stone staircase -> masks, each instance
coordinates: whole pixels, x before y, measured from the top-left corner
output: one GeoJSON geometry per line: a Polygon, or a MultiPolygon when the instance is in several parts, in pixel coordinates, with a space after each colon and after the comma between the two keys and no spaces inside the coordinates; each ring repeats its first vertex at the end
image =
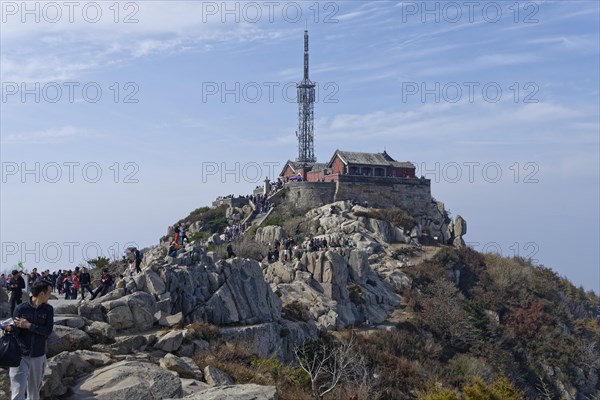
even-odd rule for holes
{"type": "MultiPolygon", "coordinates": [[[[250,199],[249,204],[252,207],[253,211],[250,215],[243,220],[242,223],[247,223],[247,226],[250,227],[255,225],[260,226],[268,217],[275,208],[275,206],[270,209],[265,213],[256,213],[256,206],[250,199]]],[[[271,201],[281,196],[285,189],[285,186],[268,196],[267,199],[273,203],[271,204],[276,204],[271,201]]]]}
{"type": "Polygon", "coordinates": [[[259,226],[265,221],[275,208],[274,207],[270,209],[269,210],[269,211],[265,213],[257,214],[255,218],[252,221],[251,225],[255,225],[259,226]]]}

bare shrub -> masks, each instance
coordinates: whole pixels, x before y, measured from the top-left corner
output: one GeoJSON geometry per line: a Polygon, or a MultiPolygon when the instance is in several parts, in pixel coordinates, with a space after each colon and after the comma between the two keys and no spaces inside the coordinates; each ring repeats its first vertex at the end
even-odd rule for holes
{"type": "Polygon", "coordinates": [[[370,393],[373,385],[372,378],[364,358],[357,350],[353,334],[347,341],[336,343],[330,343],[323,341],[311,343],[295,349],[295,353],[300,367],[309,375],[311,386],[311,392],[316,399],[321,400],[327,395],[342,385],[346,384],[358,386],[362,392],[370,393]]]}
{"type": "Polygon", "coordinates": [[[444,280],[438,280],[428,287],[428,296],[423,297],[420,301],[422,308],[420,315],[421,320],[425,323],[441,337],[447,340],[454,345],[463,345],[472,341],[470,326],[468,316],[463,306],[464,298],[458,289],[451,282],[444,280]]]}
{"type": "Polygon", "coordinates": [[[491,381],[494,377],[494,372],[492,367],[487,363],[485,359],[467,354],[458,354],[449,361],[449,368],[453,375],[456,382],[464,385],[465,384],[472,381],[476,377],[480,377],[487,381],[491,381]]]}
{"type": "Polygon", "coordinates": [[[191,336],[195,339],[200,339],[208,341],[219,339],[221,336],[219,329],[217,326],[199,321],[194,321],[192,324],[188,325],[186,329],[191,336]]]}
{"type": "Polygon", "coordinates": [[[267,247],[259,243],[253,239],[249,237],[244,236],[241,240],[236,240],[232,242],[232,247],[235,254],[239,257],[251,259],[256,259],[260,256],[265,257],[268,251],[267,247]]]}
{"type": "Polygon", "coordinates": [[[300,321],[307,322],[310,318],[310,314],[306,307],[298,301],[294,301],[284,305],[282,308],[282,312],[286,319],[293,321],[300,321]]]}
{"type": "Polygon", "coordinates": [[[521,288],[527,288],[534,278],[533,273],[533,269],[518,262],[514,259],[508,259],[493,255],[487,255],[486,259],[487,269],[489,274],[498,288],[501,292],[517,290],[521,288]]]}
{"type": "Polygon", "coordinates": [[[308,392],[309,382],[307,375],[301,368],[287,365],[279,361],[275,357],[267,358],[261,358],[252,352],[248,342],[243,341],[229,342],[219,340],[212,343],[208,351],[196,354],[193,359],[200,368],[210,365],[214,366],[227,373],[239,384],[251,383],[277,387],[280,400],[312,400],[308,392]]]}

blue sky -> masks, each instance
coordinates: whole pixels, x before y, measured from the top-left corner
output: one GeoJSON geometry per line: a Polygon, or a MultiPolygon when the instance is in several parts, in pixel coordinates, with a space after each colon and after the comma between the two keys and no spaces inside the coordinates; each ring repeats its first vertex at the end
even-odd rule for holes
{"type": "Polygon", "coordinates": [[[336,148],[352,151],[387,152],[400,161],[412,161],[432,182],[432,194],[468,221],[467,242],[477,249],[531,257],[588,289],[600,292],[599,227],[599,45],[599,5],[598,1],[486,2],[201,2],[156,1],[76,3],[71,10],[63,3],[30,2],[26,11],[20,2],[3,1],[1,32],[1,214],[2,270],[10,268],[21,258],[28,268],[71,268],[88,256],[119,254],[131,241],[141,246],[156,244],[169,225],[222,194],[248,194],[265,176],[297,156],[297,109],[293,84],[302,77],[303,30],[309,26],[311,77],[320,86],[315,112],[315,152],[319,161],[328,161],[336,148]]]}

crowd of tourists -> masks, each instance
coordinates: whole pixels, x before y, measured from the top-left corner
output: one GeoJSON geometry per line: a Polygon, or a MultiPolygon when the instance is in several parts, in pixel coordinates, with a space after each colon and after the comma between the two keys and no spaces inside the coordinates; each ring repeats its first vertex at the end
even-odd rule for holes
{"type": "Polygon", "coordinates": [[[227,226],[224,231],[225,236],[227,241],[229,241],[240,238],[243,238],[245,230],[248,228],[247,223],[235,223],[237,224],[229,225],[227,226]]]}
{"type": "MultiPolygon", "coordinates": [[[[50,273],[49,269],[39,273],[36,267],[29,272],[18,269],[13,270],[10,274],[0,274],[0,286],[11,292],[11,314],[17,304],[20,304],[23,290],[31,295],[35,282],[44,282],[49,284],[51,293],[55,293],[67,300],[76,300],[80,294],[80,300],[86,301],[86,294],[90,295],[91,300],[103,296],[115,287],[125,289],[123,273],[113,278],[108,269],[104,269],[94,290],[92,283],[92,277],[87,267],[76,266],[73,270],[60,270],[50,273]]],[[[141,272],[141,264],[144,254],[136,248],[131,248],[124,258],[129,264],[129,276],[141,272]]]]}
{"type": "MultiPolygon", "coordinates": [[[[351,240],[346,238],[341,244],[334,241],[330,243],[324,238],[312,238],[303,244],[296,243],[293,237],[289,237],[281,241],[276,239],[271,247],[269,247],[267,255],[267,260],[270,264],[271,262],[300,260],[304,253],[328,250],[328,249],[340,251],[345,248],[353,248],[354,244],[351,240]]],[[[260,255],[257,261],[262,261],[263,259],[260,255]]]]}
{"type": "Polygon", "coordinates": [[[272,208],[274,207],[274,205],[268,198],[268,197],[262,194],[255,194],[257,195],[252,195],[250,199],[253,203],[255,205],[256,211],[259,214],[267,212],[272,208]]]}
{"type": "Polygon", "coordinates": [[[177,223],[173,228],[174,234],[173,239],[170,243],[167,253],[170,257],[176,257],[181,249],[183,249],[184,243],[189,243],[190,241],[187,235],[187,226],[181,223],[177,223]]]}

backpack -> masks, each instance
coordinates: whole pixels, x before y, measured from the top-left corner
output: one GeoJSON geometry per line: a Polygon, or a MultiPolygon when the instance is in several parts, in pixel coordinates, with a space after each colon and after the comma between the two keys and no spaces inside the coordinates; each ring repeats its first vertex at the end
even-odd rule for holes
{"type": "Polygon", "coordinates": [[[73,284],[72,280],[68,277],[65,277],[63,280],[63,286],[65,289],[69,289],[72,284],[73,284]]]}
{"type": "Polygon", "coordinates": [[[18,367],[20,364],[22,355],[20,347],[18,341],[14,335],[9,333],[5,333],[0,339],[0,367],[18,367]]]}
{"type": "Polygon", "coordinates": [[[74,274],[73,274],[71,278],[71,279],[73,283],[73,287],[75,290],[79,289],[80,285],[80,281],[78,276],[74,274]]]}
{"type": "Polygon", "coordinates": [[[137,250],[136,253],[136,259],[139,260],[143,260],[144,255],[142,251],[137,250]]]}

